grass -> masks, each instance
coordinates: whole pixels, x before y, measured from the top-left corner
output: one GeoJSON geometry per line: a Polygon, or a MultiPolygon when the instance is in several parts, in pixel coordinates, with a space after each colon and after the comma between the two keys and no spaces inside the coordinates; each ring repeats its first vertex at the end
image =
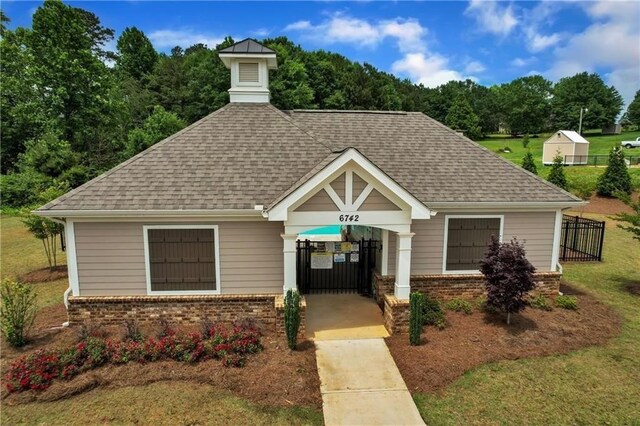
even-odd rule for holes
{"type": "Polygon", "coordinates": [[[315,410],[297,407],[291,408],[274,408],[260,407],[206,385],[197,385],[192,383],[173,381],[155,383],[144,386],[104,390],[98,389],[69,399],[54,402],[32,403],[11,407],[3,407],[3,424],[55,424],[64,425],[107,424],[202,425],[206,424],[219,425],[283,425],[322,424],[322,414],[315,410]]]}
{"type": "MultiPolygon", "coordinates": [[[[41,241],[32,236],[22,223],[19,217],[2,215],[0,219],[1,224],[0,243],[0,278],[16,279],[21,275],[48,266],[43,247],[41,241]]],[[[62,279],[44,284],[36,284],[38,303],[41,308],[63,302],[63,292],[68,288],[68,279],[62,279]]],[[[66,256],[64,252],[59,252],[58,264],[66,264],[66,256]]]]}
{"type": "MultiPolygon", "coordinates": [[[[278,408],[266,407],[251,403],[208,385],[172,381],[139,386],[114,389],[101,388],[60,401],[31,403],[14,406],[3,405],[0,414],[0,424],[64,424],[69,425],[114,423],[119,424],[244,424],[250,425],[323,424],[322,411],[304,407],[278,408]]],[[[0,219],[0,277],[13,279],[33,270],[48,266],[42,245],[26,230],[18,217],[2,215],[0,219]]],[[[64,279],[52,282],[32,284],[37,288],[39,308],[62,303],[63,293],[68,286],[68,280],[64,279]]],[[[62,252],[61,263],[65,264],[65,256],[62,252]]]]}
{"type": "MultiPolygon", "coordinates": [[[[640,424],[640,361],[640,297],[631,295],[626,289],[627,284],[640,282],[640,242],[631,239],[631,234],[616,227],[614,221],[608,221],[604,249],[604,263],[564,264],[564,278],[577,288],[590,294],[613,307],[624,318],[621,334],[607,345],[589,348],[564,355],[488,364],[467,373],[442,392],[434,394],[415,394],[414,399],[427,424],[438,425],[471,424],[510,424],[516,421],[520,424],[640,424]]],[[[599,219],[609,219],[600,215],[587,215],[599,219]]]]}
{"type": "MultiPolygon", "coordinates": [[[[598,177],[604,172],[605,167],[583,166],[572,166],[564,169],[572,192],[579,196],[586,197],[595,192],[598,177]]],[[[478,141],[483,146],[520,166],[523,158],[527,151],[522,145],[522,138],[512,138],[505,135],[497,135],[478,141]],[[498,151],[507,145],[513,152],[502,153],[498,151]]],[[[589,155],[607,155],[613,146],[619,145],[620,141],[634,139],[640,135],[640,131],[626,132],[621,135],[603,135],[593,132],[583,134],[590,142],[589,155]]],[[[539,175],[544,178],[548,177],[551,167],[542,165],[543,144],[550,134],[542,134],[537,138],[531,138],[528,149],[531,150],[537,166],[539,175]]],[[[630,168],[630,172],[634,188],[640,188],[640,168],[630,168]]],[[[640,156],[640,149],[636,148],[629,149],[623,148],[626,156],[640,156]]]]}

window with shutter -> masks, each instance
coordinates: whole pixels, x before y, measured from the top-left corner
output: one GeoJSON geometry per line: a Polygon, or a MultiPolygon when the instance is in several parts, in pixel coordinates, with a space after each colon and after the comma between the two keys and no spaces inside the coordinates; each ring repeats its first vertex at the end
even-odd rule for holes
{"type": "Polygon", "coordinates": [[[475,271],[479,270],[480,262],[483,260],[492,235],[500,236],[501,218],[448,218],[447,229],[447,235],[445,271],[449,272],[456,271],[475,271]]]}
{"type": "Polygon", "coordinates": [[[259,63],[245,63],[241,62],[238,63],[239,71],[239,83],[259,83],[259,63]]]}
{"type": "Polygon", "coordinates": [[[209,228],[178,229],[156,228],[148,228],[147,234],[150,288],[152,292],[211,291],[217,290],[215,233],[217,229],[209,228]]]}

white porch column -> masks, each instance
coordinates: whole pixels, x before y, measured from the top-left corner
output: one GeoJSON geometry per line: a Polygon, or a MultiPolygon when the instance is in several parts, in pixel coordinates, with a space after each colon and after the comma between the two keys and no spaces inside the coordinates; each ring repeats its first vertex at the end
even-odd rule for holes
{"type": "Polygon", "coordinates": [[[395,285],[394,294],[397,299],[404,300],[408,300],[410,293],[411,256],[411,240],[415,233],[397,233],[396,250],[396,258],[395,285]]]}
{"type": "Polygon", "coordinates": [[[297,290],[296,275],[296,244],[297,234],[280,234],[283,239],[284,267],[284,281],[283,292],[286,293],[290,289],[297,290]]]}

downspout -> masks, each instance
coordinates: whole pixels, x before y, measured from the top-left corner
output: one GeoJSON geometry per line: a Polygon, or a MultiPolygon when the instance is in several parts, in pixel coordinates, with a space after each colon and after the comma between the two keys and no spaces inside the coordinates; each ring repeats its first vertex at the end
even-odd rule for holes
{"type": "MultiPolygon", "coordinates": [[[[66,309],[68,310],[69,306],[68,298],[72,291],[71,285],[69,283],[69,287],[65,290],[63,297],[63,301],[66,309]]],[[[65,227],[65,232],[66,230],[66,225],[67,225],[65,220],[63,220],[51,217],[52,218],[48,218],[54,222],[61,224],[65,227]]],[[[69,322],[67,321],[62,324],[63,327],[67,327],[69,326],[69,322]]]]}

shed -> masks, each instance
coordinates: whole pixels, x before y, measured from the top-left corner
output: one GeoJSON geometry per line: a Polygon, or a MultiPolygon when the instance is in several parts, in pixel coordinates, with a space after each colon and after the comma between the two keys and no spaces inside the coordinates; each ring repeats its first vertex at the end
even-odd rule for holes
{"type": "Polygon", "coordinates": [[[543,149],[543,156],[542,160],[544,165],[549,165],[553,163],[554,158],[558,153],[562,156],[565,165],[579,165],[587,164],[589,147],[589,142],[575,131],[563,130],[559,130],[551,136],[544,142],[543,149]]]}

